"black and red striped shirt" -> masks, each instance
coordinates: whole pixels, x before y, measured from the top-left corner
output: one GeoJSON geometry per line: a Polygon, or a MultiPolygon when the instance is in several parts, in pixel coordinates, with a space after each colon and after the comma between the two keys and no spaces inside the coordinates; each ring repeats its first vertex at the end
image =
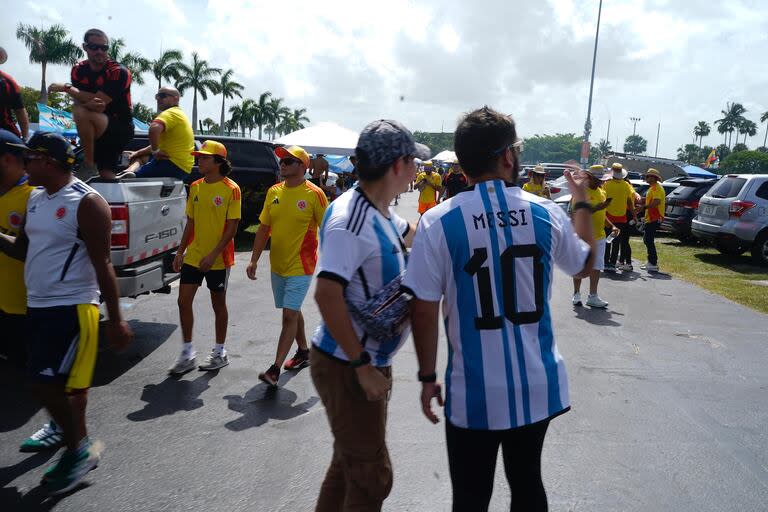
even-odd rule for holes
{"type": "Polygon", "coordinates": [[[72,68],[71,77],[72,84],[80,90],[85,92],[96,93],[100,91],[109,96],[111,102],[107,105],[104,114],[121,122],[132,123],[132,108],[130,91],[131,81],[131,73],[126,67],[109,59],[101,71],[94,71],[90,66],[87,60],[79,63],[72,68]]]}
{"type": "Polygon", "coordinates": [[[12,77],[4,72],[0,71],[0,128],[7,130],[21,137],[21,132],[17,127],[12,111],[24,108],[20,87],[12,77]]]}

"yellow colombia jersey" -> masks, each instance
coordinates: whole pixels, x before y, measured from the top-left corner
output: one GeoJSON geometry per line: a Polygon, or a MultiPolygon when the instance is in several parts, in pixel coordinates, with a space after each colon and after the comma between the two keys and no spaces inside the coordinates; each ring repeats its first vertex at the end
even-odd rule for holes
{"type": "Polygon", "coordinates": [[[159,113],[153,121],[163,124],[165,128],[160,137],[158,149],[169,155],[169,159],[178,167],[189,174],[194,164],[194,156],[190,154],[194,149],[194,137],[190,121],[179,107],[172,107],[159,113]]]}
{"type": "Polygon", "coordinates": [[[603,189],[607,197],[612,199],[611,203],[607,206],[606,211],[611,220],[615,219],[622,222],[626,221],[627,201],[629,200],[631,204],[634,204],[634,190],[628,182],[620,179],[611,179],[603,182],[603,189]]]}
{"type": "Polygon", "coordinates": [[[323,190],[307,180],[297,187],[287,187],[284,182],[276,184],[268,190],[263,209],[259,218],[261,224],[270,227],[272,239],[270,253],[271,271],[281,276],[290,276],[313,275],[316,266],[318,241],[317,232],[323,218],[328,202],[323,190]]]}
{"type": "MultiPolygon", "coordinates": [[[[592,214],[593,232],[595,240],[599,240],[605,238],[605,229],[606,209],[602,209],[592,214]]],[[[590,188],[587,188],[587,202],[593,207],[605,201],[606,195],[604,191],[599,187],[594,190],[590,188]]]]}
{"type": "MultiPolygon", "coordinates": [[[[26,314],[26,290],[24,282],[24,266],[23,262],[9,257],[0,252],[0,311],[10,314],[26,314]]],[[[4,194],[0,195],[0,232],[16,237],[20,231],[26,211],[27,202],[31,192],[34,188],[27,183],[27,176],[24,176],[14,187],[4,194]]]]}
{"type": "MultiPolygon", "coordinates": [[[[184,263],[195,267],[199,266],[200,261],[212,251],[220,241],[225,228],[226,220],[241,219],[241,195],[239,186],[232,180],[226,177],[222,180],[214,183],[208,183],[203,179],[197,180],[191,184],[186,209],[186,215],[194,221],[194,231],[193,238],[187,249],[184,259],[184,263]]],[[[234,241],[230,240],[228,244],[216,259],[211,269],[220,270],[234,265],[234,241]]]]}
{"type": "Polygon", "coordinates": [[[659,221],[663,219],[665,210],[665,190],[659,183],[653,183],[646,194],[645,203],[646,205],[650,205],[653,199],[659,199],[661,203],[656,207],[648,207],[645,211],[645,221],[648,222],[659,221]]]}
{"type": "Polygon", "coordinates": [[[417,176],[416,183],[422,180],[426,180],[427,184],[420,193],[418,202],[428,204],[435,203],[437,199],[437,191],[436,189],[442,185],[442,180],[439,174],[433,171],[431,175],[427,175],[424,171],[417,176]]]}
{"type": "Polygon", "coordinates": [[[534,194],[538,196],[544,197],[544,186],[541,184],[537,184],[531,181],[529,181],[522,186],[523,190],[530,193],[534,194]]]}

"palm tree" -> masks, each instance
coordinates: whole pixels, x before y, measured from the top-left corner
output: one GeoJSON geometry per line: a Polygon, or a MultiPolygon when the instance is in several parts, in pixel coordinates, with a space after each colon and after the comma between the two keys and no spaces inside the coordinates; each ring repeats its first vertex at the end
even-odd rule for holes
{"type": "Polygon", "coordinates": [[[267,105],[266,112],[264,113],[268,127],[268,131],[271,136],[271,140],[274,140],[277,131],[277,127],[280,123],[281,119],[292,112],[287,107],[282,105],[283,99],[281,98],[272,98],[267,105]]]}
{"type": "MultiPolygon", "coordinates": [[[[718,132],[725,134],[727,138],[724,141],[730,149],[731,145],[731,137],[734,131],[738,129],[740,123],[746,110],[740,103],[727,103],[726,109],[721,111],[724,117],[714,122],[718,127],[718,132]]],[[[737,143],[738,141],[738,132],[737,134],[737,143]]]]}
{"type": "Polygon", "coordinates": [[[222,100],[220,120],[220,135],[224,135],[225,113],[225,100],[228,98],[232,98],[235,96],[242,98],[241,92],[245,87],[239,83],[231,79],[234,72],[231,68],[221,75],[219,83],[217,93],[222,95],[222,100]]]}
{"type": "Polygon", "coordinates": [[[20,23],[17,28],[16,35],[17,39],[21,40],[30,52],[29,59],[31,63],[40,63],[42,67],[42,76],[39,102],[44,104],[48,104],[48,95],[46,81],[46,71],[48,64],[74,65],[81,56],[81,49],[69,37],[69,32],[61,25],[56,24],[46,29],[20,23]]]}
{"type": "Polygon", "coordinates": [[[143,73],[150,71],[152,67],[152,62],[137,53],[130,52],[122,53],[126,45],[122,38],[118,38],[110,41],[108,53],[109,57],[112,61],[117,62],[125,66],[131,72],[132,81],[139,85],[143,85],[145,82],[142,76],[143,73]]]}
{"type": "MultiPolygon", "coordinates": [[[[763,113],[762,113],[760,118],[760,122],[762,123],[768,121],[768,111],[767,111],[763,113]]],[[[766,126],[766,134],[764,138],[764,142],[763,147],[766,147],[766,143],[768,143],[768,123],[766,126]]]]}
{"type": "Polygon", "coordinates": [[[235,129],[239,126],[242,131],[242,136],[245,137],[245,130],[247,126],[248,108],[247,102],[253,100],[245,100],[239,105],[232,105],[229,109],[230,116],[229,125],[235,129]]]}
{"type": "Polygon", "coordinates": [[[266,115],[268,110],[268,101],[272,95],[271,91],[262,92],[259,97],[258,102],[254,102],[253,109],[253,119],[254,123],[258,128],[258,137],[260,141],[262,138],[262,129],[264,125],[268,123],[266,115]]]}
{"type": "Polygon", "coordinates": [[[293,113],[289,112],[281,118],[280,122],[277,127],[277,134],[281,135],[293,132],[299,129],[298,124],[295,117],[293,113]]]}
{"type": "Polygon", "coordinates": [[[741,134],[744,134],[744,142],[745,146],[747,137],[752,137],[756,135],[757,131],[757,125],[752,121],[748,119],[742,118],[742,119],[739,125],[739,130],[741,134]]]}
{"type": "Polygon", "coordinates": [[[703,121],[699,121],[697,125],[696,125],[694,129],[694,133],[695,137],[699,138],[699,148],[700,150],[703,141],[703,137],[709,135],[711,130],[710,126],[707,122],[703,121]]]}
{"type": "Polygon", "coordinates": [[[214,120],[208,117],[201,121],[202,126],[203,126],[208,133],[212,133],[212,128],[215,127],[213,126],[218,127],[218,126],[214,120]]]}
{"type": "Polygon", "coordinates": [[[304,115],[306,112],[306,108],[299,109],[294,109],[292,115],[296,122],[296,126],[295,130],[297,130],[305,128],[304,122],[310,122],[310,119],[304,115]]]}
{"type": "Polygon", "coordinates": [[[180,77],[176,84],[176,88],[182,93],[187,89],[191,88],[194,92],[193,99],[192,125],[195,132],[197,131],[197,98],[199,93],[203,100],[207,100],[208,93],[211,92],[215,94],[218,88],[218,81],[213,78],[221,74],[221,69],[208,66],[208,62],[200,58],[197,52],[193,52],[191,67],[180,62],[179,67],[180,77]]]}
{"type": "Polygon", "coordinates": [[[181,51],[177,50],[165,50],[157,60],[151,61],[151,69],[154,76],[158,83],[158,89],[162,88],[162,83],[163,79],[176,82],[180,79],[180,71],[179,67],[182,63],[183,56],[181,51]]]}
{"type": "Polygon", "coordinates": [[[612,151],[612,147],[609,141],[605,139],[601,139],[598,145],[598,150],[601,156],[604,155],[609,152],[612,151]]]}

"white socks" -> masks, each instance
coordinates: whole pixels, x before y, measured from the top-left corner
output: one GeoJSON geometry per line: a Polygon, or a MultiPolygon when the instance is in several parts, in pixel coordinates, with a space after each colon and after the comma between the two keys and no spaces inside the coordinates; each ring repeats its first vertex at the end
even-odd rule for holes
{"type": "Polygon", "coordinates": [[[213,350],[214,355],[223,357],[226,353],[224,346],[224,343],[216,343],[213,350]]]}
{"type": "Polygon", "coordinates": [[[190,342],[183,342],[182,347],[182,357],[186,359],[191,359],[189,358],[194,357],[195,353],[193,346],[193,344],[190,340],[190,342]]]}

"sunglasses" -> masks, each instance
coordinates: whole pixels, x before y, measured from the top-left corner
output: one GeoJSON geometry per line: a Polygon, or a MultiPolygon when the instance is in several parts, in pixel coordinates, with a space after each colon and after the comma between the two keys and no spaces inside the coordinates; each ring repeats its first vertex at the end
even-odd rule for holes
{"type": "Polygon", "coordinates": [[[510,149],[517,155],[521,152],[523,143],[522,139],[518,138],[511,144],[505,146],[492,152],[495,155],[502,154],[505,150],[510,149]]]}
{"type": "Polygon", "coordinates": [[[280,160],[280,165],[291,166],[302,162],[298,161],[300,160],[289,158],[284,158],[280,160]]]}
{"type": "Polygon", "coordinates": [[[155,95],[155,99],[164,99],[167,97],[175,97],[175,95],[174,94],[166,93],[162,92],[164,93],[158,93],[155,95]]]}
{"type": "Polygon", "coordinates": [[[109,46],[107,45],[101,45],[93,43],[89,43],[85,44],[85,46],[88,50],[95,51],[100,50],[104,52],[108,52],[109,46]]]}

